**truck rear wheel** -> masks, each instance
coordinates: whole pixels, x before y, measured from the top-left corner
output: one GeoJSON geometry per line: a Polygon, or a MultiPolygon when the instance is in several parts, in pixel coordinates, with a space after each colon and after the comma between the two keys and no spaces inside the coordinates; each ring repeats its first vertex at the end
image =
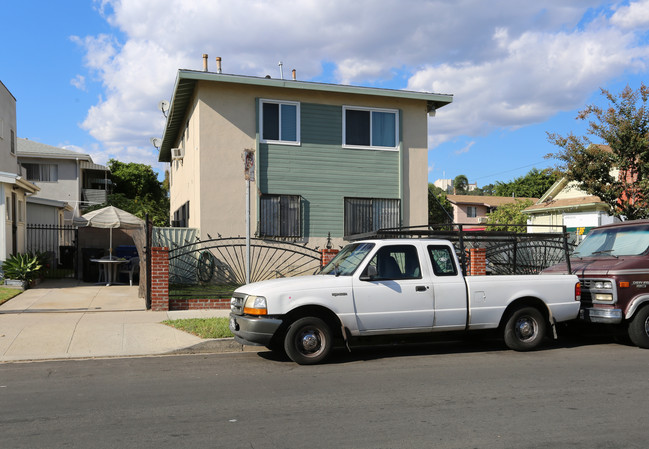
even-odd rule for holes
{"type": "Polygon", "coordinates": [[[649,349],[649,306],[643,306],[636,314],[629,325],[628,332],[631,341],[637,346],[641,348],[649,349]]]}
{"type": "Polygon", "coordinates": [[[315,317],[305,317],[297,320],[291,324],[287,331],[284,341],[284,348],[289,358],[298,364],[305,365],[315,364],[319,363],[325,359],[331,351],[333,344],[333,340],[331,331],[328,325],[322,319],[315,317]]]}
{"type": "Polygon", "coordinates": [[[540,346],[547,333],[547,324],[543,316],[539,310],[534,307],[523,307],[512,312],[507,321],[504,328],[504,340],[508,348],[518,351],[528,351],[533,350],[540,346]]]}

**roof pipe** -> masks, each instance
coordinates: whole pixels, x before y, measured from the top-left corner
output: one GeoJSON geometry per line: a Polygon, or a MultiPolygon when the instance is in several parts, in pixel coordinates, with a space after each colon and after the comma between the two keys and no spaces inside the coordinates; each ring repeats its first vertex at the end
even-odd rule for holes
{"type": "Polygon", "coordinates": [[[220,74],[222,73],[221,61],[221,57],[216,57],[217,69],[217,73],[220,74]]]}
{"type": "Polygon", "coordinates": [[[208,70],[208,54],[204,54],[202,55],[203,59],[203,71],[207,72],[208,70]]]}

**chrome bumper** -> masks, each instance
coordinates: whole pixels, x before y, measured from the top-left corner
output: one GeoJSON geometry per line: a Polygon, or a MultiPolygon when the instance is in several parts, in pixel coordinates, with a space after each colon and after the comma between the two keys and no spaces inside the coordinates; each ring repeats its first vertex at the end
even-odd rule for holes
{"type": "Polygon", "coordinates": [[[593,323],[618,324],[623,321],[623,313],[621,309],[611,309],[589,308],[584,308],[586,309],[581,309],[579,315],[580,319],[593,323]]]}
{"type": "Polygon", "coordinates": [[[258,345],[267,346],[270,342],[273,336],[282,323],[282,319],[272,318],[247,316],[243,315],[237,315],[230,313],[230,330],[234,335],[237,342],[246,345],[258,345]]]}

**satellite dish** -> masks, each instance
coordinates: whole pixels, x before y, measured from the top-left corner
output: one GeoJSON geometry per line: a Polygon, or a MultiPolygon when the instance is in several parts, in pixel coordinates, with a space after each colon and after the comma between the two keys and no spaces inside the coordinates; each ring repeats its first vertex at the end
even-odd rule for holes
{"type": "Polygon", "coordinates": [[[159,149],[162,142],[161,138],[153,137],[149,140],[154,147],[159,149]]]}
{"type": "Polygon", "coordinates": [[[158,109],[160,109],[165,117],[167,117],[167,112],[169,109],[169,102],[165,100],[163,100],[158,103],[158,109]]]}

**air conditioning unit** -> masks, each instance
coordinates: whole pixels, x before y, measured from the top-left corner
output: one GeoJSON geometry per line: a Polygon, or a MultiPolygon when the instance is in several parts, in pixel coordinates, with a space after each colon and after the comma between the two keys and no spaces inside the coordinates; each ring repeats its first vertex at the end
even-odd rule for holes
{"type": "Polygon", "coordinates": [[[172,148],[171,150],[172,156],[172,160],[182,160],[184,156],[184,148],[172,148]]]}
{"type": "Polygon", "coordinates": [[[488,221],[488,217],[479,217],[478,219],[478,223],[482,224],[486,224],[488,221]]]}

